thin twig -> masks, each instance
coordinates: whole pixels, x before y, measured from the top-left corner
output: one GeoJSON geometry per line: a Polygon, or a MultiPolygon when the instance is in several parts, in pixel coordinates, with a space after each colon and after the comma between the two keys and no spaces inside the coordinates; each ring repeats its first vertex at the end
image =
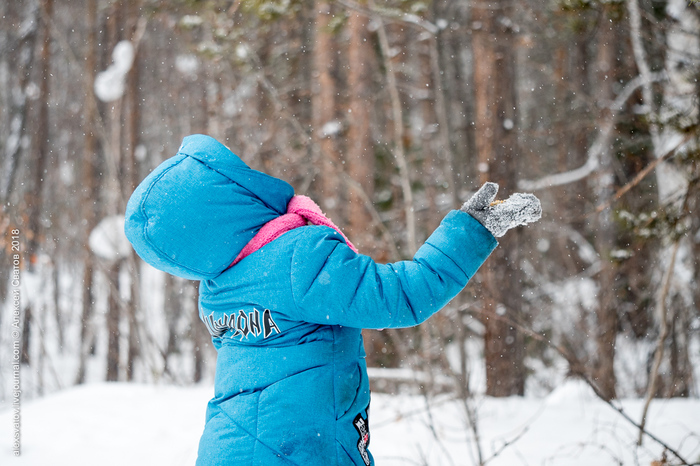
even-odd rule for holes
{"type": "Polygon", "coordinates": [[[430,60],[432,70],[434,90],[435,114],[438,124],[438,135],[440,143],[437,148],[438,156],[440,155],[444,164],[445,176],[447,183],[447,188],[446,190],[449,195],[450,203],[449,207],[452,209],[458,206],[458,198],[456,180],[454,157],[452,146],[450,142],[450,135],[449,120],[442,81],[442,71],[440,67],[439,36],[434,36],[430,42],[429,48],[430,60]]]}
{"type": "MultiPolygon", "coordinates": [[[[143,362],[147,364],[153,375],[160,377],[167,374],[175,384],[183,384],[170,370],[167,364],[167,360],[168,356],[158,343],[155,336],[150,333],[146,325],[136,325],[137,331],[140,335],[140,341],[145,344],[150,343],[163,360],[163,368],[159,371],[155,357],[151,361],[147,361],[142,357],[143,362]]],[[[121,296],[118,284],[108,279],[108,274],[107,263],[101,259],[96,262],[96,268],[104,274],[107,284],[109,288],[109,292],[114,294],[116,303],[119,307],[120,313],[128,315],[128,304],[121,296]]],[[[147,351],[142,354],[151,354],[147,351]]]]}
{"type": "Polygon", "coordinates": [[[428,392],[428,390],[423,390],[423,396],[425,403],[426,414],[428,418],[427,427],[431,432],[435,440],[451,465],[454,465],[454,462],[448,450],[443,443],[440,438],[435,428],[435,422],[430,403],[428,392]]]}
{"type": "Polygon", "coordinates": [[[485,460],[482,464],[486,464],[497,457],[506,449],[518,441],[524,435],[529,431],[529,424],[523,428],[523,430],[510,440],[505,441],[501,447],[496,450],[490,457],[485,460]]]}
{"type": "Polygon", "coordinates": [[[379,213],[361,184],[355,180],[345,172],[341,172],[341,177],[344,183],[357,193],[363,202],[366,209],[372,218],[374,226],[378,227],[389,249],[393,261],[400,261],[402,258],[392,234],[388,229],[380,217],[379,213]]]}
{"type": "MultiPolygon", "coordinates": [[[[554,343],[550,340],[506,315],[489,314],[490,318],[499,320],[515,327],[519,330],[537,340],[545,344],[556,351],[568,362],[571,372],[588,384],[598,398],[604,402],[617,412],[627,421],[669,452],[679,460],[683,466],[693,466],[680,453],[658,437],[647,430],[628,415],[621,406],[616,406],[612,401],[607,399],[596,385],[585,372],[581,361],[563,347],[554,343]]],[[[471,309],[475,312],[482,314],[486,311],[479,309],[471,309]]],[[[465,311],[468,306],[463,306],[465,311]]]]}
{"type": "MultiPolygon", "coordinates": [[[[446,366],[453,374],[453,376],[462,382],[460,388],[460,397],[463,402],[468,424],[472,432],[479,466],[484,464],[484,457],[481,445],[481,438],[478,421],[478,414],[476,409],[473,404],[474,400],[470,385],[470,372],[468,362],[468,355],[466,349],[466,338],[465,329],[466,325],[462,321],[462,313],[457,309],[455,326],[457,330],[457,334],[460,350],[461,374],[455,374],[448,360],[446,366]]],[[[443,351],[443,357],[446,357],[443,351]]]]}
{"type": "Polygon", "coordinates": [[[608,208],[630,190],[638,184],[661,163],[669,159],[676,154],[679,149],[684,145],[693,137],[693,133],[688,133],[680,142],[660,157],[657,158],[650,163],[642,170],[629,182],[621,188],[606,202],[596,207],[596,209],[585,216],[589,216],[597,214],[608,208]]]}

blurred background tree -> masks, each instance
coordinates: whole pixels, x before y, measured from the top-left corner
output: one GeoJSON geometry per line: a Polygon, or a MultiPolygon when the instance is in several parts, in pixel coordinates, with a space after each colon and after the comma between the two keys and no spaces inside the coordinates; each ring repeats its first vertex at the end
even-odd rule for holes
{"type": "MultiPolygon", "coordinates": [[[[35,395],[94,380],[188,383],[212,380],[215,354],[196,312],[197,285],[153,271],[108,232],[117,232],[128,196],[149,171],[176,152],[184,135],[206,132],[225,143],[252,167],[289,181],[298,192],[313,196],[361,249],[380,262],[408,259],[450,209],[458,208],[486,179],[499,182],[502,198],[521,190],[534,191],[543,200],[543,221],[510,234],[464,292],[443,311],[418,328],[364,332],[370,367],[414,369],[408,381],[393,370],[371,370],[373,389],[392,391],[401,383],[430,395],[449,389],[468,399],[474,391],[494,396],[544,394],[569,374],[586,377],[604,397],[698,395],[700,221],[696,213],[699,201],[700,9],[682,0],[576,1],[484,0],[300,1],[17,0],[0,4],[0,131],[1,177],[0,298],[4,303],[0,328],[9,326],[10,229],[20,229],[23,247],[23,392],[35,395]],[[567,360],[554,347],[566,349],[567,360]]],[[[7,397],[10,379],[3,374],[1,397],[7,397]]]]}

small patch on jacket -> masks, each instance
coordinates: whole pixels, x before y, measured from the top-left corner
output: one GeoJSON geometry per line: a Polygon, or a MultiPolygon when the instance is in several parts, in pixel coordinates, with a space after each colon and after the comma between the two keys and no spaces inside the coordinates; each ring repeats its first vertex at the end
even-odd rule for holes
{"type": "Polygon", "coordinates": [[[231,339],[239,335],[242,341],[250,335],[257,337],[262,334],[265,340],[274,333],[282,333],[273,319],[269,309],[265,309],[262,313],[262,319],[258,308],[252,311],[247,313],[243,310],[230,314],[225,313],[215,321],[213,312],[208,315],[203,321],[212,337],[220,338],[230,330],[234,330],[231,339]]]}
{"type": "Polygon", "coordinates": [[[362,458],[365,465],[368,466],[370,465],[370,461],[369,456],[367,449],[369,445],[370,440],[369,427],[368,423],[369,421],[369,413],[367,409],[368,416],[366,420],[359,414],[353,419],[353,424],[359,435],[359,439],[357,445],[358,450],[362,458]]]}

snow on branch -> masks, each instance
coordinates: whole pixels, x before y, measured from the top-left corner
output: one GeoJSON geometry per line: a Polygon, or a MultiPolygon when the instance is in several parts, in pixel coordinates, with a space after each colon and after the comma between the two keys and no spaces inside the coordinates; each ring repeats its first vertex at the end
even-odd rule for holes
{"type": "Polygon", "coordinates": [[[414,14],[407,13],[400,10],[371,4],[368,8],[349,0],[338,0],[338,3],[348,8],[359,12],[370,17],[375,15],[383,18],[389,21],[398,21],[414,25],[423,29],[433,35],[437,35],[440,30],[444,28],[445,20],[438,20],[438,24],[434,24],[414,14]]]}
{"type": "Polygon", "coordinates": [[[113,63],[105,70],[97,74],[94,83],[94,91],[96,96],[103,102],[111,102],[120,99],[125,92],[126,78],[134,63],[136,56],[139,44],[144,33],[147,21],[141,17],[138,22],[132,38],[132,40],[123,40],[117,43],[114,48],[112,54],[113,63]]]}
{"type": "Polygon", "coordinates": [[[123,40],[115,45],[112,55],[113,63],[106,70],[97,74],[94,84],[94,89],[95,93],[100,100],[104,102],[110,102],[121,98],[124,94],[126,77],[133,64],[135,56],[134,48],[130,40],[123,40]]]}
{"type": "MultiPolygon", "coordinates": [[[[600,161],[600,156],[609,144],[611,135],[617,118],[625,103],[637,89],[645,84],[646,80],[642,76],[638,76],[627,83],[615,100],[608,106],[610,113],[604,122],[596,139],[589,149],[586,162],[580,167],[572,170],[546,176],[536,180],[521,180],[518,184],[519,189],[533,191],[568,184],[583,179],[592,173],[598,168],[600,161]]],[[[666,71],[652,73],[648,78],[652,82],[658,82],[667,79],[666,71]]]]}

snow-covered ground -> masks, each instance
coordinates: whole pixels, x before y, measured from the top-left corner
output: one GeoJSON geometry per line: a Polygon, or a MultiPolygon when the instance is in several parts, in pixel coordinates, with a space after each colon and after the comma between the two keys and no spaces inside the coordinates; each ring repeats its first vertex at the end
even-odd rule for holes
{"type": "MultiPolygon", "coordinates": [[[[21,433],[22,455],[16,459],[12,454],[12,413],[6,404],[0,407],[0,465],[81,465],[85,464],[116,465],[194,465],[199,436],[203,427],[206,403],[213,393],[212,387],[183,387],[100,383],[72,388],[24,403],[21,410],[21,433]]],[[[489,465],[648,465],[661,458],[662,449],[647,438],[641,448],[635,448],[637,432],[611,408],[598,400],[580,382],[568,381],[543,399],[515,398],[501,399],[479,398],[476,402],[483,459],[491,458],[489,465]]],[[[371,449],[379,466],[416,465],[477,465],[473,433],[468,429],[462,403],[446,397],[431,399],[428,410],[425,399],[419,396],[374,394],[372,399],[371,428],[371,449]]],[[[690,462],[700,461],[700,399],[655,400],[650,411],[649,429],[673,447],[678,449],[690,462]]],[[[625,400],[620,404],[633,418],[638,418],[642,408],[641,400],[625,400]]]]}

